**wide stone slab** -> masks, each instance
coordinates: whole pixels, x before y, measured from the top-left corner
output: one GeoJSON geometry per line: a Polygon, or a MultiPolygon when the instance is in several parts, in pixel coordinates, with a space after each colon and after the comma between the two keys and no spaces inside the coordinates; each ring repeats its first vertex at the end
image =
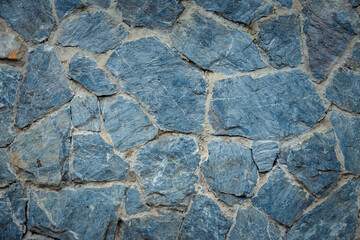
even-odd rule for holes
{"type": "Polygon", "coordinates": [[[10,161],[11,157],[9,153],[5,150],[7,149],[0,149],[0,187],[2,187],[12,182],[16,181],[16,177],[10,168],[10,161]]]}
{"type": "Polygon", "coordinates": [[[252,145],[252,152],[254,161],[260,173],[261,172],[266,172],[271,170],[278,155],[280,151],[278,144],[275,142],[254,142],[252,145]]]}
{"type": "Polygon", "coordinates": [[[175,209],[184,210],[192,197],[195,193],[195,189],[194,184],[199,180],[195,172],[200,160],[200,153],[198,147],[193,138],[181,135],[176,137],[168,136],[163,136],[147,144],[139,149],[136,155],[136,160],[133,167],[147,200],[150,205],[161,206],[167,206],[175,209]]]}
{"type": "Polygon", "coordinates": [[[176,26],[174,27],[170,36],[172,42],[176,49],[192,61],[196,63],[199,67],[227,75],[232,75],[238,72],[246,72],[265,67],[266,65],[262,60],[258,50],[253,42],[254,40],[251,36],[244,32],[221,25],[214,20],[206,17],[195,11],[193,11],[188,19],[179,20],[176,26]]]}
{"type": "Polygon", "coordinates": [[[101,122],[99,112],[98,101],[97,97],[93,96],[75,96],[71,101],[71,107],[72,121],[75,128],[88,131],[100,132],[101,128],[101,122]]]}
{"type": "Polygon", "coordinates": [[[20,95],[15,120],[16,125],[22,128],[32,123],[36,120],[42,117],[47,113],[56,110],[66,103],[70,101],[73,95],[69,87],[68,81],[61,63],[56,54],[55,48],[47,45],[41,45],[30,51],[26,68],[26,72],[24,80],[20,88],[20,95]]]}
{"type": "Polygon", "coordinates": [[[59,21],[63,21],[61,20],[70,13],[71,13],[72,10],[79,8],[85,7],[81,0],[54,0],[54,4],[56,13],[59,21]]]}
{"type": "Polygon", "coordinates": [[[243,76],[217,81],[214,86],[212,98],[210,105],[209,118],[211,124],[218,135],[240,135],[257,140],[265,139],[274,140],[283,139],[290,136],[297,136],[309,130],[319,121],[324,117],[326,110],[314,86],[309,79],[307,74],[301,70],[295,70],[290,72],[282,72],[271,74],[265,77],[254,79],[249,76],[243,76]]]}
{"type": "Polygon", "coordinates": [[[180,58],[179,54],[171,50],[156,38],[148,38],[126,43],[116,49],[107,62],[106,66],[114,77],[118,80],[127,93],[134,94],[139,101],[147,108],[157,121],[157,125],[162,129],[167,130],[174,130],[188,133],[192,132],[197,133],[201,133],[205,115],[206,87],[206,83],[201,74],[193,67],[189,65],[180,58]]]}
{"type": "Polygon", "coordinates": [[[126,214],[131,215],[136,215],[136,214],[148,211],[149,209],[142,200],[140,192],[136,185],[133,185],[131,188],[127,189],[126,193],[125,202],[125,208],[126,214]]]}

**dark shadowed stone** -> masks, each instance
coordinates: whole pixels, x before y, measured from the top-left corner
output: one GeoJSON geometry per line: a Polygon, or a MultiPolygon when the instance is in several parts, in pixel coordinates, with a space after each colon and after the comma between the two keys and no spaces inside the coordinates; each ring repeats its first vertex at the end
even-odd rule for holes
{"type": "Polygon", "coordinates": [[[258,20],[262,17],[267,16],[274,11],[273,6],[269,2],[261,0],[244,1],[232,0],[221,0],[223,1],[215,0],[194,0],[197,4],[207,10],[213,11],[217,12],[221,14],[226,18],[233,21],[238,22],[244,23],[248,25],[254,21],[258,20]]]}
{"type": "Polygon", "coordinates": [[[133,27],[138,26],[144,26],[150,28],[165,29],[169,29],[173,24],[184,8],[182,4],[178,3],[180,0],[119,0],[117,4],[117,8],[122,14],[125,23],[133,27]]]}
{"type": "Polygon", "coordinates": [[[260,240],[264,239],[275,240],[284,240],[286,239],[284,231],[283,231],[277,227],[272,223],[258,210],[252,206],[247,207],[249,208],[243,209],[239,209],[236,218],[236,222],[234,226],[230,232],[229,240],[237,240],[241,239],[252,240],[260,240]]]}
{"type": "Polygon", "coordinates": [[[257,196],[251,200],[253,204],[268,215],[276,220],[281,223],[287,226],[291,226],[301,215],[306,208],[312,203],[314,199],[311,195],[307,193],[305,189],[295,184],[294,180],[285,175],[285,173],[278,167],[271,171],[266,183],[262,186],[258,192],[257,196]]]}
{"type": "Polygon", "coordinates": [[[179,51],[202,68],[219,72],[226,75],[231,75],[240,72],[246,72],[267,66],[261,59],[260,54],[253,41],[254,39],[244,32],[221,25],[214,20],[206,17],[194,11],[188,19],[180,20],[177,25],[173,30],[170,36],[172,42],[175,47],[179,51]]]}
{"type": "Polygon", "coordinates": [[[306,35],[306,40],[308,49],[310,70],[313,76],[317,82],[322,82],[326,77],[331,65],[343,52],[352,36],[360,32],[360,18],[355,9],[345,7],[333,1],[312,0],[310,1],[301,0],[303,6],[302,15],[304,19],[304,26],[303,28],[306,35]]]}
{"type": "Polygon", "coordinates": [[[94,239],[114,239],[117,223],[119,219],[119,210],[124,195],[125,187],[121,185],[114,185],[110,187],[96,188],[91,187],[76,189],[70,189],[66,188],[60,191],[38,190],[32,190],[30,193],[30,198],[28,210],[28,226],[30,231],[53,237],[59,239],[77,239],[81,240],[94,239]]]}
{"type": "Polygon", "coordinates": [[[7,27],[5,23],[0,23],[0,59],[18,60],[22,58],[26,51],[26,47],[23,40],[16,34],[15,34],[11,32],[9,27],[7,27]]]}
{"type": "Polygon", "coordinates": [[[55,10],[59,21],[60,21],[73,10],[79,8],[81,8],[85,6],[82,2],[81,0],[54,0],[55,10]]]}
{"type": "Polygon", "coordinates": [[[193,138],[185,136],[171,137],[173,136],[164,136],[147,144],[139,149],[137,153],[137,157],[133,168],[139,179],[142,188],[145,194],[147,201],[150,205],[160,206],[166,206],[177,209],[184,210],[195,193],[194,184],[199,180],[195,172],[200,160],[200,153],[198,147],[193,138]]]}
{"type": "Polygon", "coordinates": [[[52,13],[52,8],[50,0],[0,0],[0,15],[14,30],[20,34],[22,38],[33,43],[39,43],[45,41],[53,30],[56,29],[56,22],[54,17],[52,13]]]}
{"type": "Polygon", "coordinates": [[[339,143],[342,152],[344,156],[345,166],[346,170],[355,174],[360,174],[360,118],[356,117],[347,116],[337,112],[331,113],[330,120],[332,125],[336,133],[339,143]]]}
{"type": "Polygon", "coordinates": [[[69,157],[70,143],[70,134],[71,126],[70,109],[66,108],[44,119],[33,126],[28,130],[19,134],[15,139],[11,147],[13,165],[21,170],[19,174],[22,178],[32,180],[40,184],[60,184],[63,172],[63,167],[64,161],[69,157]],[[39,160],[42,166],[37,167],[37,160],[39,160]]]}
{"type": "Polygon", "coordinates": [[[280,157],[284,159],[288,167],[289,172],[298,177],[312,193],[318,197],[323,197],[336,187],[340,174],[341,167],[335,152],[336,139],[333,130],[323,133],[316,133],[309,139],[300,144],[287,149],[283,149],[280,157]]]}
{"type": "Polygon", "coordinates": [[[62,26],[64,31],[57,41],[60,45],[64,46],[68,46],[79,47],[85,50],[97,53],[103,53],[109,50],[113,49],[120,44],[123,39],[127,37],[128,33],[120,23],[116,20],[111,17],[107,14],[102,12],[83,12],[78,14],[76,19],[71,20],[67,20],[62,26]]]}
{"type": "Polygon", "coordinates": [[[131,98],[123,96],[117,96],[110,98],[105,98],[101,100],[101,111],[103,115],[105,128],[109,134],[116,148],[122,152],[153,139],[157,134],[157,128],[155,127],[139,105],[131,98]]]}
{"type": "Polygon", "coordinates": [[[177,239],[178,234],[178,230],[182,221],[183,216],[177,213],[161,211],[160,212],[159,216],[149,215],[145,215],[141,217],[137,218],[133,218],[129,220],[122,220],[120,230],[120,239],[151,239],[172,240],[177,239]]]}
{"type": "Polygon", "coordinates": [[[253,158],[259,170],[259,172],[266,172],[271,170],[280,150],[278,144],[275,142],[255,142],[252,144],[252,148],[253,158]]]}
{"type": "Polygon", "coordinates": [[[64,104],[70,101],[73,95],[69,87],[68,82],[61,63],[57,56],[54,48],[47,45],[41,45],[30,51],[28,59],[29,63],[27,64],[25,77],[20,89],[20,95],[15,120],[16,125],[22,128],[32,123],[36,120],[42,117],[47,113],[55,110],[59,108],[64,104]]]}
{"type": "Polygon", "coordinates": [[[87,5],[88,4],[97,6],[103,8],[108,8],[110,5],[111,0],[86,0],[87,5]]]}
{"type": "Polygon", "coordinates": [[[120,92],[116,86],[109,78],[103,70],[99,68],[94,60],[80,53],[76,53],[72,58],[70,62],[69,69],[69,76],[76,81],[82,84],[86,88],[93,93],[98,96],[111,95],[120,92]]]}
{"type": "Polygon", "coordinates": [[[280,6],[287,7],[289,9],[293,8],[292,7],[292,0],[273,0],[274,3],[280,6]]]}
{"type": "Polygon", "coordinates": [[[105,142],[99,134],[89,134],[87,135],[73,135],[73,150],[74,154],[73,159],[73,172],[72,177],[75,182],[107,181],[121,181],[129,179],[130,168],[128,163],[113,152],[113,147],[105,142]]]}
{"type": "Polygon", "coordinates": [[[291,240],[314,239],[338,239],[347,240],[358,239],[356,235],[356,227],[357,217],[359,209],[358,204],[358,194],[360,185],[358,180],[352,180],[334,192],[322,203],[308,213],[292,228],[288,232],[288,239],[291,240]]]}
{"type": "Polygon", "coordinates": [[[211,141],[208,146],[209,156],[208,160],[201,164],[201,168],[206,181],[210,185],[210,190],[216,193],[217,197],[229,204],[232,205],[241,200],[237,197],[252,197],[254,194],[254,188],[257,182],[257,169],[251,157],[251,149],[243,147],[235,143],[227,143],[222,140],[220,141],[211,141]]]}
{"type": "Polygon", "coordinates": [[[125,202],[125,206],[126,214],[130,215],[134,215],[140,213],[148,211],[149,209],[142,200],[141,195],[136,185],[133,185],[131,188],[127,189],[126,193],[125,202]]]}
{"type": "Polygon", "coordinates": [[[99,113],[98,102],[97,98],[94,96],[77,96],[72,99],[71,104],[71,111],[73,124],[75,128],[82,130],[100,132],[101,128],[101,122],[99,113]]]}
{"type": "Polygon", "coordinates": [[[17,92],[22,78],[20,70],[14,68],[6,65],[0,65],[0,147],[4,147],[11,143],[15,137],[14,118],[14,113],[15,109],[14,108],[17,96],[17,92]]]}
{"type": "Polygon", "coordinates": [[[256,140],[265,139],[282,139],[291,136],[297,136],[309,130],[319,121],[325,116],[325,108],[322,101],[316,91],[315,87],[308,78],[307,74],[300,70],[295,70],[290,72],[282,72],[271,74],[263,78],[253,79],[249,76],[242,76],[218,81],[215,83],[209,112],[210,122],[218,135],[242,135],[256,140]]]}
{"type": "Polygon", "coordinates": [[[2,187],[16,180],[16,177],[12,172],[9,165],[11,156],[10,155],[5,149],[0,149],[0,187],[2,187]]]}
{"type": "MultiPolygon", "coordinates": [[[[360,72],[360,42],[357,42],[354,47],[353,50],[352,54],[347,60],[346,58],[345,66],[354,71],[356,71],[360,72]]],[[[359,0],[359,4],[360,4],[360,0],[359,0]]]]}
{"type": "Polygon", "coordinates": [[[223,215],[218,205],[212,200],[204,196],[196,196],[192,204],[190,209],[187,213],[184,220],[181,231],[181,239],[187,240],[190,239],[224,239],[232,223],[231,219],[228,218],[223,215]]]}
{"type": "Polygon", "coordinates": [[[200,133],[203,125],[205,112],[206,90],[206,83],[201,74],[193,67],[185,63],[176,52],[171,50],[163,44],[156,38],[147,38],[131,42],[126,43],[116,49],[107,62],[106,66],[128,93],[134,94],[139,101],[146,106],[157,121],[158,126],[162,129],[174,130],[187,133],[191,132],[200,133]]]}
{"type": "Polygon", "coordinates": [[[264,49],[268,56],[271,65],[278,69],[280,69],[288,66],[292,67],[296,67],[302,60],[301,48],[300,41],[300,29],[298,25],[298,20],[296,14],[287,15],[279,16],[270,20],[267,20],[259,23],[260,32],[259,30],[259,37],[257,41],[260,47],[264,49]]]}

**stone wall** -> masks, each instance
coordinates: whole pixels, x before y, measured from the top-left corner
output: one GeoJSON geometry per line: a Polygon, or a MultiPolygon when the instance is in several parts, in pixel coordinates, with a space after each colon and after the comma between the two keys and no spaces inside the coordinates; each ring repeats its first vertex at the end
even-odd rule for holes
{"type": "Polygon", "coordinates": [[[360,0],[220,0],[0,0],[0,239],[289,239],[359,239],[360,146],[360,0]]]}

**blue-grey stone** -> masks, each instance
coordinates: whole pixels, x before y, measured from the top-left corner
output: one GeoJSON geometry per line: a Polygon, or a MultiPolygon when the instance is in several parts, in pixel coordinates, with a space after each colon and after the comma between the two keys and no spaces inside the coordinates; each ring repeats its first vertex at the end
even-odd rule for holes
{"type": "Polygon", "coordinates": [[[271,74],[262,78],[254,79],[249,76],[243,76],[222,80],[215,83],[209,112],[210,122],[218,135],[242,135],[256,140],[265,139],[273,139],[277,140],[292,136],[297,136],[309,130],[319,121],[324,117],[326,110],[321,99],[317,93],[315,87],[309,79],[307,74],[301,70],[295,70],[290,72],[282,72],[271,74]]]}
{"type": "Polygon", "coordinates": [[[254,188],[257,182],[257,169],[252,159],[251,153],[251,149],[243,147],[238,144],[233,142],[227,143],[222,140],[218,141],[211,141],[208,145],[208,149],[209,155],[208,160],[202,163],[201,168],[206,181],[210,185],[210,190],[216,193],[217,197],[230,205],[234,204],[240,200],[239,197],[252,197],[254,194],[254,188]]]}
{"type": "Polygon", "coordinates": [[[254,205],[265,213],[279,222],[285,225],[290,227],[302,214],[307,207],[312,203],[314,199],[305,189],[300,186],[295,184],[294,180],[285,175],[285,173],[278,167],[271,171],[267,182],[262,186],[258,192],[256,197],[251,200],[254,205]]]}
{"type": "Polygon", "coordinates": [[[360,118],[358,117],[347,116],[337,112],[333,112],[330,117],[330,120],[339,141],[339,144],[344,157],[345,166],[345,170],[346,170],[355,174],[360,174],[360,118]]]}
{"type": "Polygon", "coordinates": [[[157,125],[162,129],[174,130],[188,133],[192,132],[196,133],[200,133],[202,129],[205,117],[206,83],[201,74],[193,67],[189,65],[180,58],[179,54],[171,50],[156,38],[148,38],[126,43],[119,47],[115,51],[110,57],[106,65],[111,73],[120,83],[128,94],[134,94],[139,101],[147,108],[157,121],[157,125]]]}
{"type": "Polygon", "coordinates": [[[2,0],[0,3],[0,15],[14,30],[20,34],[22,38],[33,43],[39,43],[45,41],[49,36],[52,31],[56,29],[56,22],[54,17],[52,13],[52,8],[50,0],[2,0]]]}
{"type": "Polygon", "coordinates": [[[86,0],[87,5],[88,4],[97,6],[103,8],[108,8],[110,5],[111,0],[86,0]]]}
{"type": "Polygon", "coordinates": [[[194,184],[199,180],[195,172],[200,160],[200,153],[198,147],[193,138],[185,136],[179,136],[175,137],[169,136],[162,136],[156,140],[148,143],[139,149],[136,155],[136,160],[133,167],[147,200],[150,205],[161,206],[167,206],[174,209],[184,210],[192,197],[195,193],[195,189],[194,184]]]}
{"type": "Polygon", "coordinates": [[[71,107],[72,121],[75,128],[82,130],[100,132],[101,128],[101,122],[99,112],[98,101],[95,96],[77,96],[72,99],[71,103],[71,107]]]}
{"type": "Polygon", "coordinates": [[[134,215],[140,213],[148,211],[149,209],[142,200],[140,192],[135,184],[131,188],[127,189],[125,199],[125,206],[126,214],[130,215],[134,215]]]}
{"type": "Polygon", "coordinates": [[[26,51],[26,45],[25,45],[23,40],[16,34],[12,33],[9,29],[4,23],[0,23],[0,59],[19,60],[22,58],[26,51]]]}
{"type": "Polygon", "coordinates": [[[31,180],[40,184],[46,184],[59,185],[62,178],[63,172],[63,164],[69,155],[70,145],[71,119],[70,114],[70,109],[66,108],[57,112],[37,123],[28,130],[19,134],[15,139],[11,146],[12,164],[20,170],[19,174],[22,178],[31,180]],[[38,166],[37,160],[39,160],[42,166],[38,166]]]}
{"type": "Polygon", "coordinates": [[[293,146],[287,149],[283,149],[280,157],[285,159],[289,172],[293,174],[304,183],[307,188],[317,197],[323,197],[336,187],[340,174],[341,167],[335,152],[336,141],[334,131],[333,130],[323,133],[316,133],[309,139],[303,142],[302,144],[293,146]]]}
{"type": "MultiPolygon", "coordinates": [[[[345,66],[354,71],[356,71],[360,72],[360,42],[357,42],[354,47],[353,50],[352,55],[347,59],[346,60],[345,66]]],[[[360,4],[360,0],[359,0],[359,4],[360,4]]]]}
{"type": "Polygon", "coordinates": [[[54,240],[54,238],[49,237],[42,235],[32,233],[28,232],[24,237],[23,240],[54,240]]]}
{"type": "Polygon", "coordinates": [[[346,240],[359,239],[356,235],[356,227],[357,217],[359,209],[358,205],[359,181],[357,180],[350,180],[350,181],[330,195],[325,201],[306,214],[297,224],[288,231],[288,239],[291,240],[314,239],[325,239],[334,240],[339,239],[346,240]]]}
{"type": "Polygon", "coordinates": [[[100,96],[111,95],[119,92],[117,87],[109,78],[103,70],[99,68],[94,60],[80,53],[76,53],[72,58],[69,65],[69,76],[76,81],[80,83],[87,89],[95,94],[95,95],[100,96]]]}
{"type": "Polygon", "coordinates": [[[75,9],[84,7],[85,6],[82,2],[81,0],[54,0],[55,11],[59,21],[62,21],[63,18],[68,15],[71,11],[75,9]]]}
{"type": "Polygon", "coordinates": [[[4,149],[0,149],[0,187],[2,187],[16,180],[16,177],[10,169],[10,161],[11,157],[9,153],[4,149]]]}
{"type": "Polygon", "coordinates": [[[200,239],[198,240],[207,239],[212,239],[216,240],[225,239],[227,233],[232,223],[231,219],[230,219],[223,215],[218,205],[212,200],[204,196],[196,196],[192,204],[190,209],[187,213],[184,220],[181,231],[181,239],[187,240],[190,239],[200,239]]]}
{"type": "Polygon", "coordinates": [[[257,167],[259,170],[259,172],[266,172],[271,170],[280,150],[278,144],[275,142],[255,142],[252,144],[252,148],[253,158],[257,167]]]}
{"type": "Polygon", "coordinates": [[[105,142],[99,134],[95,133],[96,134],[77,135],[73,135],[73,150],[74,154],[73,159],[73,173],[72,175],[73,181],[78,182],[105,181],[121,181],[129,179],[130,168],[128,163],[113,152],[113,147],[105,142]]]}
{"type": "Polygon", "coordinates": [[[0,65],[0,147],[4,147],[12,142],[15,136],[14,119],[15,104],[17,97],[18,88],[22,78],[20,70],[14,68],[6,65],[0,65]]]}
{"type": "Polygon", "coordinates": [[[116,20],[111,17],[107,14],[102,12],[83,12],[78,14],[76,19],[71,20],[67,20],[62,26],[64,31],[57,41],[60,45],[65,46],[79,47],[85,50],[97,53],[103,53],[113,49],[120,44],[122,40],[128,36],[128,33],[122,25],[116,20]]]}
{"type": "Polygon", "coordinates": [[[119,0],[117,4],[117,8],[122,14],[125,23],[133,27],[138,26],[144,26],[150,28],[161,29],[163,30],[171,28],[171,27],[184,8],[182,4],[177,0],[119,0]]]}
{"type": "Polygon", "coordinates": [[[236,222],[234,226],[231,230],[229,236],[229,240],[236,240],[240,239],[253,240],[260,240],[264,239],[275,240],[284,240],[286,239],[284,231],[277,227],[272,223],[258,210],[252,206],[247,207],[249,208],[243,209],[239,209],[236,216],[236,222]]]}
{"type": "Polygon", "coordinates": [[[357,73],[346,68],[341,70],[336,70],[333,77],[332,77],[330,82],[327,86],[326,91],[326,97],[332,102],[339,107],[348,111],[356,113],[360,113],[360,73],[357,73]]]}
{"type": "Polygon", "coordinates": [[[262,60],[259,52],[254,43],[254,39],[244,32],[221,25],[214,20],[206,17],[195,11],[193,11],[189,19],[180,20],[177,26],[173,28],[170,38],[175,48],[192,61],[202,68],[228,75],[232,75],[238,72],[246,72],[265,67],[266,65],[262,60]]]}
{"type": "Polygon", "coordinates": [[[53,191],[40,189],[31,191],[28,209],[28,219],[27,224],[30,231],[59,239],[72,239],[76,240],[99,239],[114,239],[117,225],[119,218],[119,211],[126,187],[119,185],[113,185],[110,187],[88,187],[77,189],[72,189],[66,188],[59,191],[53,191]]]}
{"type": "Polygon", "coordinates": [[[218,12],[226,18],[233,21],[238,22],[244,23],[248,25],[257,20],[270,14],[274,12],[273,6],[269,2],[261,0],[244,1],[232,0],[225,0],[221,1],[215,0],[194,0],[197,4],[207,10],[218,12]]]}
{"type": "Polygon", "coordinates": [[[117,96],[110,98],[105,98],[101,100],[101,111],[103,115],[105,128],[109,134],[116,148],[122,152],[151,140],[157,135],[157,128],[152,123],[140,106],[131,98],[123,96],[117,96]]]}
{"type": "Polygon", "coordinates": [[[309,56],[309,64],[311,73],[317,82],[321,82],[325,79],[332,64],[344,51],[348,42],[354,35],[359,33],[360,27],[360,18],[355,9],[346,7],[333,1],[327,0],[310,0],[312,1],[300,0],[303,5],[302,15],[304,20],[303,27],[306,36],[306,40],[309,56]]]}
{"type": "Polygon", "coordinates": [[[159,216],[149,215],[145,215],[141,217],[137,218],[133,218],[129,220],[122,220],[120,224],[120,239],[150,239],[173,240],[177,239],[178,234],[178,230],[182,222],[183,216],[177,213],[171,212],[160,211],[159,216]]]}
{"type": "Polygon", "coordinates": [[[292,5],[292,0],[273,0],[274,3],[280,6],[287,7],[285,8],[291,9],[293,4],[292,5]]]}
{"type": "Polygon", "coordinates": [[[360,5],[360,0],[343,0],[343,2],[351,4],[353,7],[356,7],[360,5]]]}
{"type": "Polygon", "coordinates": [[[270,64],[276,68],[279,69],[289,66],[290,67],[296,67],[302,60],[301,48],[300,39],[300,29],[298,25],[298,17],[294,14],[289,15],[284,15],[268,20],[259,23],[259,28],[260,28],[258,40],[257,41],[260,47],[265,51],[269,58],[270,64]]]}
{"type": "Polygon", "coordinates": [[[29,52],[28,63],[26,69],[26,74],[23,82],[20,88],[20,94],[15,120],[16,125],[22,128],[32,123],[46,114],[61,107],[61,106],[70,101],[73,95],[69,87],[69,85],[61,63],[53,47],[46,45],[40,45],[29,52]]]}

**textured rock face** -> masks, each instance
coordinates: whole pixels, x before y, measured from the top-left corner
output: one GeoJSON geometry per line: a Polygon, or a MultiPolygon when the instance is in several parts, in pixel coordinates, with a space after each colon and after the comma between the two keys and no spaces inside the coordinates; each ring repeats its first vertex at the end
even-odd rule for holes
{"type": "Polygon", "coordinates": [[[72,99],[71,104],[71,108],[72,120],[74,127],[83,130],[89,131],[100,132],[101,128],[101,122],[99,112],[98,101],[95,96],[77,96],[72,99]]]}
{"type": "Polygon", "coordinates": [[[289,9],[291,9],[293,4],[292,5],[292,0],[273,0],[274,3],[280,6],[287,7],[289,9]]]}
{"type": "Polygon", "coordinates": [[[10,183],[16,180],[16,177],[12,172],[9,167],[10,161],[10,154],[4,149],[0,149],[0,187],[1,187],[10,183]]]}
{"type": "Polygon", "coordinates": [[[260,173],[261,172],[265,172],[271,170],[273,166],[275,160],[279,153],[279,147],[277,143],[275,142],[255,142],[252,144],[252,148],[253,158],[257,167],[260,173]]]}
{"type": "Polygon", "coordinates": [[[108,8],[110,5],[111,0],[86,0],[86,3],[89,4],[97,6],[103,8],[108,8]]]}
{"type": "MultiPolygon", "coordinates": [[[[352,55],[346,60],[345,65],[347,67],[351,70],[359,72],[360,70],[360,42],[357,42],[354,47],[353,50],[352,55]]],[[[359,3],[360,5],[360,0],[359,3]]]]}
{"type": "Polygon", "coordinates": [[[127,189],[126,194],[125,202],[125,206],[126,214],[130,215],[134,215],[140,213],[148,211],[149,209],[145,204],[142,199],[139,191],[136,185],[133,185],[131,188],[127,189]]]}
{"type": "Polygon", "coordinates": [[[0,59],[18,60],[22,58],[24,54],[25,48],[23,42],[23,40],[19,38],[16,34],[11,33],[8,28],[4,26],[5,24],[0,23],[0,59]]]}
{"type": "Polygon", "coordinates": [[[60,21],[73,10],[77,8],[80,8],[85,6],[82,2],[81,0],[54,0],[55,10],[59,21],[60,21]]]}

